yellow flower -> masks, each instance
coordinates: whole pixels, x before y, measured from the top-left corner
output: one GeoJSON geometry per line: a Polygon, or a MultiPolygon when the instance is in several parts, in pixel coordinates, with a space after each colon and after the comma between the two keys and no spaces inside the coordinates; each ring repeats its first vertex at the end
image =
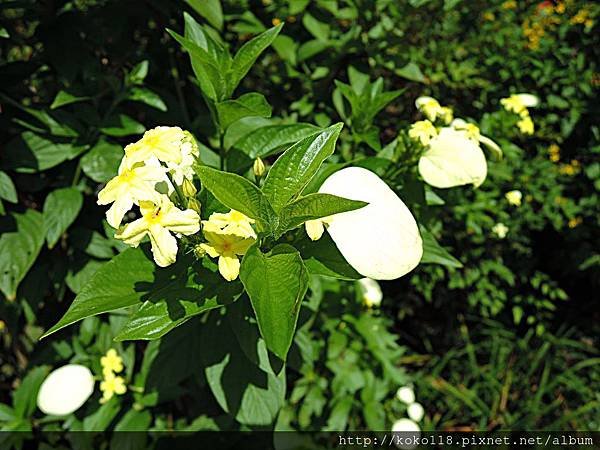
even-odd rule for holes
{"type": "Polygon", "coordinates": [[[208,222],[220,229],[224,234],[235,234],[241,237],[248,238],[252,238],[256,239],[257,235],[252,226],[255,222],[255,220],[248,217],[242,213],[231,209],[229,213],[212,213],[209,218],[208,222]]]}
{"type": "Polygon", "coordinates": [[[421,120],[423,121],[418,121],[412,124],[409,130],[408,134],[410,138],[420,141],[422,145],[427,146],[432,138],[437,135],[437,131],[434,125],[428,120],[421,120]]]}
{"type": "Polygon", "coordinates": [[[120,373],[123,369],[123,363],[122,359],[118,354],[116,350],[111,348],[107,352],[105,356],[101,357],[100,361],[105,375],[108,373],[120,373]]]}
{"type": "Polygon", "coordinates": [[[509,204],[516,206],[521,206],[522,202],[522,195],[521,191],[517,190],[512,190],[506,193],[505,192],[505,197],[507,200],[509,204]]]}
{"type": "Polygon", "coordinates": [[[383,298],[383,294],[380,286],[378,282],[370,278],[363,278],[358,281],[358,290],[361,298],[365,306],[369,308],[378,307],[381,303],[383,298]]]}
{"type": "Polygon", "coordinates": [[[526,117],[522,117],[517,123],[517,125],[521,133],[525,134],[530,135],[534,133],[534,124],[531,118],[532,117],[527,116],[526,117]]]}
{"type": "Polygon", "coordinates": [[[167,161],[166,164],[169,169],[169,173],[175,184],[181,186],[186,180],[191,181],[194,174],[193,165],[199,155],[199,151],[198,146],[193,136],[187,131],[183,131],[183,139],[180,148],[180,152],[181,158],[179,162],[171,161],[167,161]]]}
{"type": "Polygon", "coordinates": [[[483,13],[482,18],[487,21],[494,21],[495,19],[495,15],[491,12],[487,11],[483,13]]]}
{"type": "Polygon", "coordinates": [[[157,196],[155,189],[155,184],[165,180],[165,170],[155,158],[149,158],[145,163],[136,163],[126,157],[124,157],[118,170],[118,175],[109,181],[103,189],[99,192],[97,203],[100,205],[113,204],[106,213],[106,217],[109,224],[114,228],[118,228],[125,213],[131,209],[133,205],[143,200],[155,200],[157,196]]]}
{"type": "Polygon", "coordinates": [[[453,118],[453,112],[452,108],[443,106],[444,107],[441,107],[439,111],[439,115],[446,124],[450,124],[452,122],[453,118]]]}
{"type": "Polygon", "coordinates": [[[581,217],[577,217],[575,218],[571,218],[568,222],[568,227],[572,229],[576,227],[582,223],[583,219],[581,217]]]}
{"type": "Polygon", "coordinates": [[[549,157],[549,159],[553,162],[558,162],[560,159],[560,147],[556,144],[551,144],[548,149],[549,157]]]}
{"type": "Polygon", "coordinates": [[[209,221],[203,221],[203,230],[204,236],[208,242],[200,244],[200,248],[206,252],[212,258],[218,258],[218,263],[219,271],[226,281],[233,281],[238,277],[240,268],[240,262],[238,258],[246,253],[249,247],[255,242],[254,238],[245,237],[234,234],[225,233],[217,226],[209,221]]]}
{"type": "Polygon", "coordinates": [[[517,2],[514,0],[507,0],[501,5],[503,9],[509,10],[514,9],[517,7],[517,2]]]}
{"type": "Polygon", "coordinates": [[[99,402],[104,403],[111,399],[115,395],[121,395],[126,392],[126,388],[125,383],[123,377],[116,376],[112,373],[106,374],[105,372],[104,376],[104,380],[100,384],[100,389],[103,394],[102,398],[99,402]]]}
{"type": "Polygon", "coordinates": [[[452,121],[450,125],[456,130],[463,131],[469,139],[473,141],[478,142],[486,146],[489,150],[493,152],[498,159],[501,159],[503,155],[501,148],[493,140],[488,137],[481,135],[480,130],[478,126],[474,124],[468,123],[462,119],[458,118],[452,121]]]}
{"type": "Polygon", "coordinates": [[[505,238],[509,230],[509,229],[505,224],[501,223],[497,223],[492,227],[492,231],[499,237],[497,238],[503,239],[505,238]]]}
{"type": "Polygon", "coordinates": [[[437,100],[431,97],[423,96],[416,99],[415,104],[418,110],[422,112],[430,121],[435,121],[436,117],[446,114],[437,100]]]}
{"type": "Polygon", "coordinates": [[[197,212],[191,209],[180,210],[172,203],[166,195],[160,195],[157,203],[145,201],[140,203],[140,210],[142,217],[124,226],[116,233],[115,237],[122,240],[127,244],[136,248],[145,236],[149,235],[152,246],[152,251],[155,262],[162,268],[175,262],[178,248],[176,239],[169,231],[186,235],[190,235],[199,231],[200,218],[197,212]]]}
{"type": "Polygon", "coordinates": [[[524,114],[528,116],[527,108],[531,107],[535,107],[539,104],[539,100],[537,96],[531,94],[525,93],[520,93],[518,94],[513,94],[507,98],[500,99],[500,102],[507,111],[522,115],[524,114]]]}
{"type": "Polygon", "coordinates": [[[160,126],[153,129],[146,131],[141,139],[135,143],[128,145],[125,149],[126,157],[135,162],[145,161],[153,156],[164,162],[171,162],[177,164],[181,163],[182,159],[182,151],[181,147],[185,140],[189,138],[180,127],[174,127],[160,126]]]}
{"type": "Polygon", "coordinates": [[[560,166],[559,171],[559,173],[565,175],[569,176],[573,176],[577,174],[579,171],[579,162],[576,160],[572,160],[571,163],[564,164],[560,166]]]}
{"type": "Polygon", "coordinates": [[[272,25],[275,26],[279,25],[281,22],[282,21],[278,18],[273,18],[272,21],[272,25]]]}

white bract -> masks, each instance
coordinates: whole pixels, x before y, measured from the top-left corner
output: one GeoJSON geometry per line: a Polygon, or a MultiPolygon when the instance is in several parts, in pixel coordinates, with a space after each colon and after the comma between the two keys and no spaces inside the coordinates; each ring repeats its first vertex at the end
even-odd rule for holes
{"type": "Polygon", "coordinates": [[[414,391],[411,387],[407,386],[403,386],[398,389],[396,395],[397,399],[406,404],[409,405],[415,402],[415,395],[414,391]]]}
{"type": "Polygon", "coordinates": [[[37,404],[40,410],[46,414],[53,415],[67,415],[79,409],[92,394],[94,387],[94,379],[90,370],[85,366],[73,364],[68,364],[57,369],[50,373],[43,382],[38,393],[37,400],[37,404]]]}
{"type": "Polygon", "coordinates": [[[336,172],[326,179],[319,191],[349,199],[368,202],[367,206],[356,210],[333,215],[327,219],[327,230],[343,256],[352,267],[363,276],[377,280],[387,280],[399,278],[414,269],[420,261],[423,251],[422,241],[416,221],[409,210],[399,197],[375,174],[367,169],[356,167],[349,167],[336,172]]]}
{"type": "Polygon", "coordinates": [[[419,403],[415,402],[415,403],[410,404],[407,409],[407,413],[410,419],[416,422],[419,422],[424,416],[425,411],[424,410],[423,406],[419,403]]]}
{"type": "Polygon", "coordinates": [[[482,184],[487,175],[487,165],[485,156],[478,143],[468,137],[466,132],[449,127],[444,127],[437,136],[431,140],[427,149],[420,158],[418,166],[419,172],[425,181],[432,186],[440,188],[448,188],[461,185],[472,184],[476,187],[482,184]]]}
{"type": "Polygon", "coordinates": [[[396,421],[392,426],[392,432],[397,433],[402,433],[402,441],[396,441],[396,446],[402,449],[412,449],[417,447],[416,439],[421,435],[421,431],[419,425],[413,421],[407,418],[403,418],[396,421]]]}

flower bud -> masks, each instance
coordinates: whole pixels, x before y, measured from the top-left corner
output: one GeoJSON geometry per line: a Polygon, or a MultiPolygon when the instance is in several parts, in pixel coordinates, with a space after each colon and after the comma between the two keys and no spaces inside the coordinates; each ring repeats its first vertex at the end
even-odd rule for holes
{"type": "Polygon", "coordinates": [[[402,386],[404,387],[399,388],[396,394],[396,397],[402,402],[406,404],[411,404],[415,402],[415,395],[414,391],[411,387],[407,386],[402,386]]]}
{"type": "Polygon", "coordinates": [[[190,197],[192,198],[188,198],[188,206],[187,204],[188,209],[191,209],[196,212],[200,215],[201,211],[201,203],[194,197],[190,197]]]}
{"type": "Polygon", "coordinates": [[[196,187],[194,186],[193,182],[186,178],[184,178],[182,185],[182,190],[183,194],[187,197],[193,197],[196,195],[197,191],[196,187]]]}
{"type": "Polygon", "coordinates": [[[200,259],[204,257],[206,253],[205,249],[200,245],[196,245],[193,250],[194,254],[197,259],[200,259]]]}
{"type": "Polygon", "coordinates": [[[257,157],[254,162],[253,166],[253,170],[254,174],[257,178],[261,178],[265,173],[266,169],[265,165],[263,161],[260,157],[257,157]]]}

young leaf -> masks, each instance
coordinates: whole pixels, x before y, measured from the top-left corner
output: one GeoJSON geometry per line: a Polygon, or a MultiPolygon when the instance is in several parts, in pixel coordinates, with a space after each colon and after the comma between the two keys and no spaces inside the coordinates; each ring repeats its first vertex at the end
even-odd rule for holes
{"type": "Polygon", "coordinates": [[[228,74],[227,85],[227,91],[229,97],[232,94],[240,82],[248,72],[258,57],[273,41],[282,29],[283,23],[267,30],[243,45],[238,51],[234,57],[231,70],[228,74]]]}
{"type": "Polygon", "coordinates": [[[188,267],[187,263],[177,263],[167,268],[157,268],[148,252],[138,248],[131,248],[124,251],[105,264],[94,274],[89,282],[79,293],[63,317],[41,337],[45,337],[65,327],[85,318],[106,312],[138,304],[150,292],[156,291],[167,285],[172,278],[188,267]]]}
{"type": "Polygon", "coordinates": [[[61,236],[75,220],[83,204],[83,197],[80,191],[74,188],[70,187],[55,190],[48,195],[44,203],[43,211],[43,215],[46,238],[49,249],[53,248],[61,236]]]}
{"type": "Polygon", "coordinates": [[[161,111],[167,111],[167,107],[164,102],[159,95],[149,89],[135,86],[131,88],[127,97],[128,100],[140,102],[148,105],[161,111]]]}
{"type": "Polygon", "coordinates": [[[324,160],[334,152],[336,141],[343,126],[341,122],[304,139],[291,146],[279,157],[270,170],[265,180],[263,191],[271,203],[276,212],[280,210],[291,200],[301,192],[317,172],[324,160]]]}
{"type": "Polygon", "coordinates": [[[358,209],[367,205],[366,202],[352,200],[329,194],[319,193],[313,193],[306,196],[302,197],[287,205],[281,210],[279,224],[279,234],[292,229],[307,221],[325,217],[335,214],[358,209]]]}
{"type": "Polygon", "coordinates": [[[263,95],[258,93],[247,93],[236,99],[223,101],[216,104],[217,113],[219,118],[219,125],[224,131],[233,123],[245,117],[271,117],[271,107],[263,95]]]}
{"type": "Polygon", "coordinates": [[[85,101],[91,98],[88,96],[76,96],[62,90],[58,92],[51,105],[49,109],[56,109],[69,104],[85,101]]]}
{"type": "Polygon", "coordinates": [[[222,100],[225,96],[225,85],[221,71],[215,58],[209,54],[206,50],[191,40],[167,28],[167,32],[189,53],[192,67],[200,88],[205,96],[214,101],[222,100]]]}
{"type": "Polygon", "coordinates": [[[228,207],[243,213],[247,216],[261,222],[265,225],[271,227],[275,219],[275,214],[268,200],[258,187],[246,179],[236,174],[221,171],[204,166],[197,166],[195,170],[203,185],[207,189],[223,204],[228,207]]]}
{"type": "Polygon", "coordinates": [[[423,255],[420,262],[422,264],[437,264],[454,268],[459,268],[463,267],[463,264],[453,256],[437,242],[434,236],[427,230],[421,226],[420,231],[423,242],[423,255]]]}
{"type": "Polygon", "coordinates": [[[219,30],[222,30],[223,26],[223,15],[220,0],[184,0],[203,17],[214,27],[219,30]]]}
{"type": "Polygon", "coordinates": [[[298,252],[290,245],[280,244],[273,248],[270,253],[264,255],[256,245],[248,250],[242,261],[240,273],[240,278],[250,298],[258,323],[260,331],[268,348],[281,359],[285,360],[292,341],[301,304],[308,287],[308,273],[298,252]]]}
{"type": "Polygon", "coordinates": [[[132,135],[142,134],[146,131],[145,126],[128,116],[123,114],[119,114],[116,116],[112,116],[100,127],[100,131],[105,134],[110,136],[121,137],[132,135]]]}
{"type": "Polygon", "coordinates": [[[29,209],[23,214],[14,214],[0,218],[0,291],[10,300],[15,299],[17,287],[33,264],[39,253],[44,243],[44,227],[42,213],[29,209]]]}

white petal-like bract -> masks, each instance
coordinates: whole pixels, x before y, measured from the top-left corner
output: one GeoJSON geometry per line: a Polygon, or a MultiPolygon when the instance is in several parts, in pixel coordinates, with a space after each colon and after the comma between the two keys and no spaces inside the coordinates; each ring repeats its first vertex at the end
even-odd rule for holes
{"type": "Polygon", "coordinates": [[[396,395],[397,399],[406,404],[409,405],[415,402],[415,395],[414,391],[411,387],[407,386],[403,386],[398,389],[396,395]]]}
{"type": "Polygon", "coordinates": [[[444,127],[439,134],[431,140],[428,148],[420,158],[418,166],[419,172],[425,181],[432,186],[440,188],[448,188],[468,184],[472,184],[476,187],[482,184],[487,175],[487,165],[484,153],[476,142],[468,138],[464,132],[448,127],[444,127]]]}
{"type": "Polygon", "coordinates": [[[46,414],[53,415],[67,415],[79,409],[92,394],[94,387],[94,379],[90,370],[85,366],[74,364],[68,364],[57,369],[51,372],[43,382],[38,393],[37,404],[40,410],[46,414]]]}
{"type": "Polygon", "coordinates": [[[407,413],[410,419],[416,422],[419,422],[424,416],[425,412],[423,406],[419,403],[414,402],[416,403],[414,403],[409,404],[407,409],[407,413]]]}
{"type": "Polygon", "coordinates": [[[336,214],[330,218],[327,230],[340,251],[350,265],[363,276],[377,280],[387,280],[399,278],[414,269],[420,261],[423,251],[422,241],[416,221],[409,210],[399,197],[374,173],[366,169],[358,167],[349,167],[336,172],[326,179],[318,191],[354,200],[368,202],[368,205],[357,210],[336,214]]]}
{"type": "Polygon", "coordinates": [[[538,106],[539,102],[539,98],[536,96],[532,94],[526,93],[518,93],[520,94],[515,94],[519,99],[522,104],[526,107],[534,107],[538,106]]]}

